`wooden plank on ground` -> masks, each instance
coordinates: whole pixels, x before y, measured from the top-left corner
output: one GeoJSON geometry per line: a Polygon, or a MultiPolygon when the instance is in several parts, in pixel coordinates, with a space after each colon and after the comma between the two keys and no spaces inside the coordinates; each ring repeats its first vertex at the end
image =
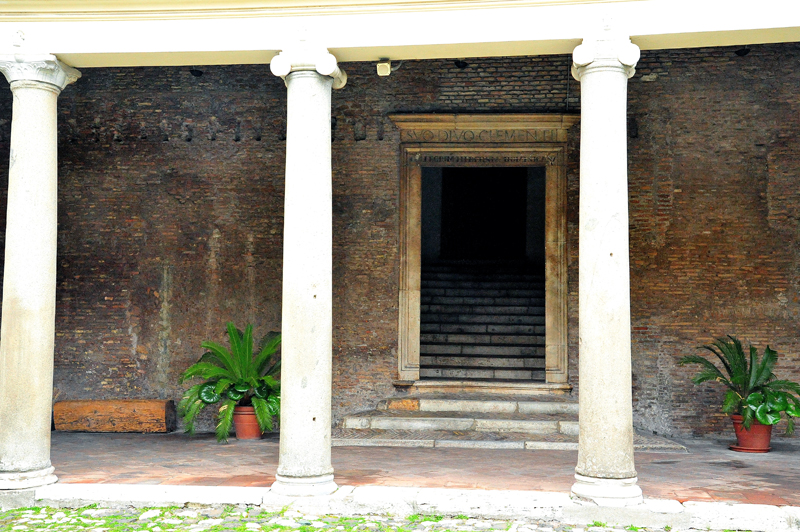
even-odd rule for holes
{"type": "Polygon", "coordinates": [[[63,401],[55,403],[53,410],[55,429],[63,431],[98,432],[173,432],[176,428],[176,419],[175,406],[173,400],[149,400],[85,400],[63,401]]]}

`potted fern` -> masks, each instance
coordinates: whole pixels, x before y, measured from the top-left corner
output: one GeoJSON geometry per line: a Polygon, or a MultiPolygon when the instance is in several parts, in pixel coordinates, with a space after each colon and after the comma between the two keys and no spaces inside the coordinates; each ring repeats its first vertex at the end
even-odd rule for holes
{"type": "Polygon", "coordinates": [[[272,430],[274,416],[280,415],[280,384],[276,377],[280,370],[280,361],[273,360],[281,339],[280,333],[271,332],[262,339],[257,350],[253,349],[253,326],[248,324],[243,333],[232,324],[228,322],[227,327],[230,349],[209,340],[201,344],[206,351],[199,360],[185,371],[180,379],[181,383],[199,376],[203,381],[188,388],[178,406],[178,411],[184,420],[186,432],[193,434],[195,430],[194,422],[198,414],[208,405],[219,404],[216,428],[216,437],[219,442],[226,443],[233,424],[237,439],[258,439],[264,432],[272,430]]]}
{"type": "Polygon", "coordinates": [[[758,351],[753,345],[749,346],[749,357],[745,355],[741,342],[730,334],[727,338],[720,338],[711,344],[701,347],[715,355],[722,365],[722,371],[718,366],[702,356],[692,355],[681,358],[680,365],[696,364],[701,366],[701,371],[692,379],[695,384],[711,381],[720,382],[728,388],[721,410],[732,417],[738,444],[729,446],[732,450],[746,452],[769,452],[772,427],[781,421],[781,415],[786,414],[788,421],[786,434],[794,433],[794,418],[800,416],[800,384],[787,380],[780,380],[772,373],[778,357],[777,352],[767,346],[760,361],[758,351]]]}

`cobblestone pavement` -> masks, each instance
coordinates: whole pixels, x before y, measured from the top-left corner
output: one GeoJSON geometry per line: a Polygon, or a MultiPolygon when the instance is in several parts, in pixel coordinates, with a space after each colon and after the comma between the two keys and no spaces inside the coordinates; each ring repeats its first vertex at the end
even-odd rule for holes
{"type": "MultiPolygon", "coordinates": [[[[77,509],[37,508],[16,510],[0,513],[0,532],[50,531],[61,532],[83,531],[88,532],[158,532],[179,531],[202,532],[238,532],[283,531],[313,532],[317,530],[329,530],[339,532],[442,532],[446,531],[463,532],[615,532],[630,531],[653,532],[679,532],[678,528],[653,528],[601,523],[579,526],[553,521],[525,519],[507,520],[474,519],[464,515],[452,516],[415,515],[404,518],[374,515],[356,517],[307,515],[289,509],[279,513],[270,513],[259,507],[233,506],[193,508],[99,508],[94,506],[77,509]]],[[[729,530],[721,531],[702,529],[706,532],[734,532],[729,530]]]]}

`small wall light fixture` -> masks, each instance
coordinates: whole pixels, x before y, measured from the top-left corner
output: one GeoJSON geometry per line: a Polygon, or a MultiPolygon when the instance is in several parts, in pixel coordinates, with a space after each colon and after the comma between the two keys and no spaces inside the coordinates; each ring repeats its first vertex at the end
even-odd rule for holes
{"type": "Polygon", "coordinates": [[[387,58],[381,58],[377,64],[377,72],[378,76],[386,77],[390,75],[392,71],[392,66],[391,61],[387,58]]]}
{"type": "Polygon", "coordinates": [[[460,69],[464,69],[468,67],[469,65],[467,62],[462,59],[456,59],[454,62],[455,66],[460,69]]]}
{"type": "Polygon", "coordinates": [[[746,56],[750,53],[750,49],[749,46],[743,46],[745,47],[739,49],[734,52],[737,56],[742,57],[746,56]]]}
{"type": "Polygon", "coordinates": [[[195,67],[191,67],[189,71],[192,76],[196,77],[200,77],[203,75],[203,71],[195,67]]]}

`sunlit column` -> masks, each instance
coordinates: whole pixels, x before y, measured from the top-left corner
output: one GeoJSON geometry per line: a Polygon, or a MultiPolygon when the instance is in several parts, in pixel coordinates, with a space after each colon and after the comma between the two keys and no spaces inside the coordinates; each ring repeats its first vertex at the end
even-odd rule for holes
{"type": "Polygon", "coordinates": [[[2,309],[2,325],[0,329],[0,489],[19,489],[49,484],[57,480],[50,462],[50,441],[55,321],[57,218],[57,98],[63,88],[77,79],[81,74],[51,55],[25,56],[0,56],[0,69],[9,82],[13,96],[2,309]]]}
{"type": "Polygon", "coordinates": [[[627,103],[627,80],[634,74],[640,51],[627,37],[619,36],[608,27],[597,38],[587,39],[573,52],[573,75],[581,84],[580,206],[579,247],[579,424],[580,428],[578,460],[572,494],[606,506],[625,506],[642,503],[642,492],[638,486],[633,452],[629,254],[626,111],[627,103]]]}
{"type": "Polygon", "coordinates": [[[279,464],[272,490],[281,494],[296,496],[327,494],[336,490],[331,462],[332,309],[332,183],[331,160],[331,88],[342,88],[346,82],[346,74],[337,67],[336,59],[327,50],[302,44],[286,50],[271,60],[271,71],[284,79],[287,89],[287,114],[282,315],[282,344],[280,440],[279,464]]]}

